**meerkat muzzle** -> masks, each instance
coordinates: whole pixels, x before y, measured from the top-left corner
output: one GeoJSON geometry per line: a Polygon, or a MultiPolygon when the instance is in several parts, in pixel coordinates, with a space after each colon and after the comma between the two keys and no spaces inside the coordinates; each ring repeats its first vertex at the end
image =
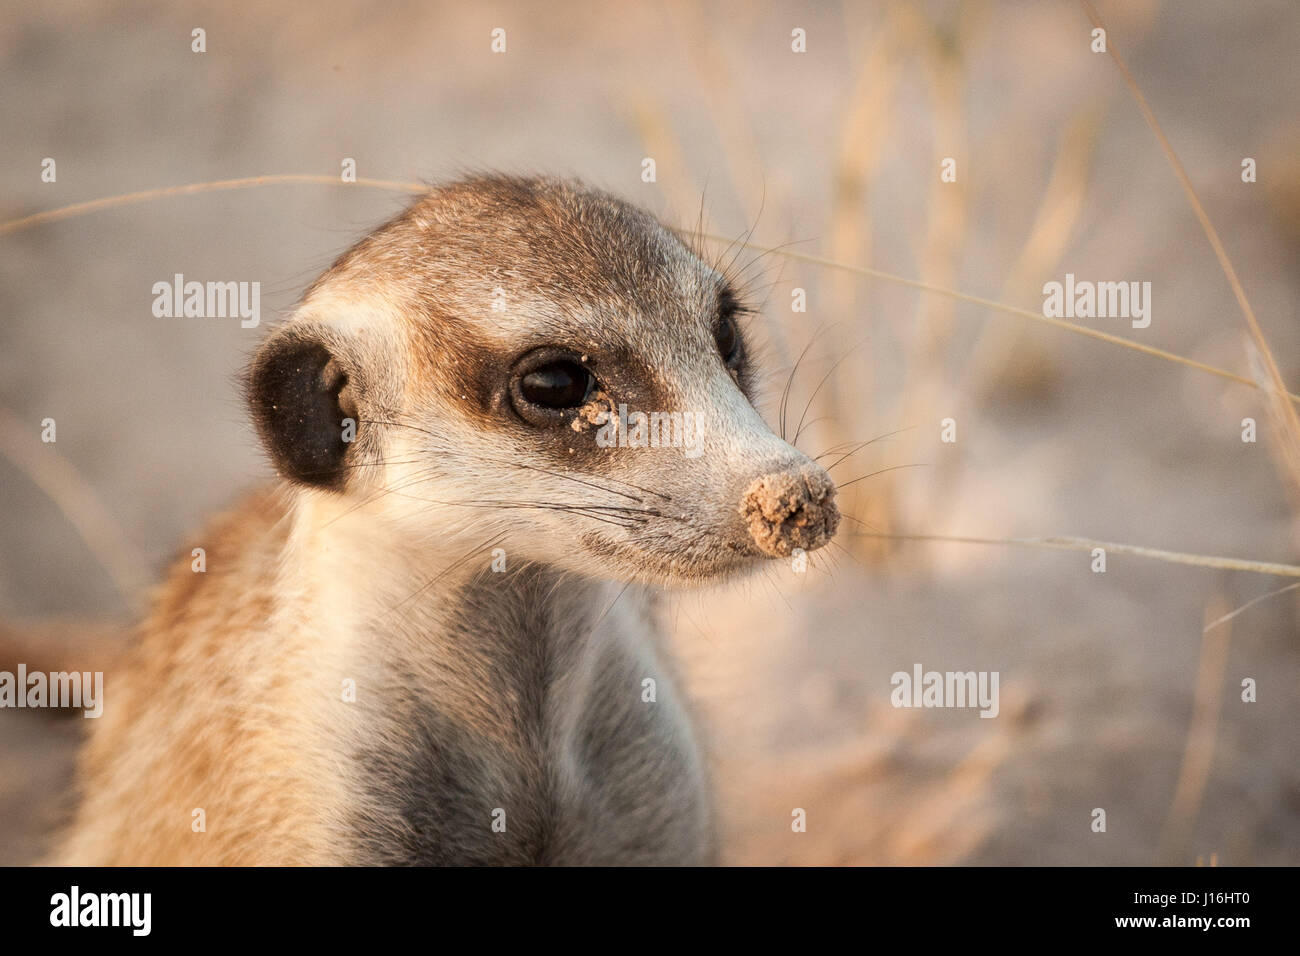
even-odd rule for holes
{"type": "Polygon", "coordinates": [[[821,547],[829,541],[837,529],[840,516],[835,500],[836,486],[822,469],[815,466],[805,466],[801,469],[768,474],[754,481],[741,497],[739,512],[746,522],[752,539],[762,553],[775,557],[788,556],[796,549],[813,550],[821,547]]]}

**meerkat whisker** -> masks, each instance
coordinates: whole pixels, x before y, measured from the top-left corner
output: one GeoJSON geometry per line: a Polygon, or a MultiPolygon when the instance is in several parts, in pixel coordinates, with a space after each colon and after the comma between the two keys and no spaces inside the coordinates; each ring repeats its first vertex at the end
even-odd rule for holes
{"type": "Polygon", "coordinates": [[[833,364],[820,381],[807,400],[791,443],[797,445],[804,426],[804,420],[816,396],[843,362],[851,356],[853,352],[862,347],[862,342],[849,349],[833,364]]]}
{"type": "Polygon", "coordinates": [[[858,482],[864,480],[889,472],[908,468],[929,466],[928,462],[916,463],[903,464],[886,467],[858,477],[846,482],[841,482],[837,483],[837,487],[842,489],[858,482]]]}
{"type": "Polygon", "coordinates": [[[818,461],[830,454],[837,454],[846,444],[850,446],[833,464],[824,467],[829,471],[861,450],[878,441],[886,440],[897,435],[915,428],[915,426],[907,426],[878,436],[871,439],[855,443],[842,443],[827,450],[816,456],[811,460],[818,461]]]}
{"type": "Polygon", "coordinates": [[[809,340],[792,366],[781,395],[779,410],[779,435],[784,440],[786,435],[787,415],[787,406],[794,378],[802,362],[815,342],[822,326],[821,325],[809,340]]]}

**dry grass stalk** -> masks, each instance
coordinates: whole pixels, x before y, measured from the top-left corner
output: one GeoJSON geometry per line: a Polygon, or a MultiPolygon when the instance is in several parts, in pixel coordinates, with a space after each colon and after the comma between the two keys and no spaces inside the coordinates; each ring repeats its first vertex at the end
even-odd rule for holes
{"type": "MultiPolygon", "coordinates": [[[[1192,554],[1078,537],[993,538],[917,534],[896,534],[887,536],[902,540],[988,545],[1018,546],[1062,550],[1091,551],[1099,547],[1109,553],[1127,554],[1173,563],[1290,577],[1300,577],[1300,566],[1278,563],[1192,554]]],[[[856,533],[869,536],[880,536],[875,532],[864,531],[856,533]]]]}
{"type": "MultiPolygon", "coordinates": [[[[1000,301],[1015,301],[1039,292],[1042,276],[1051,272],[1060,260],[1073,235],[1082,210],[1092,169],[1103,111],[1094,109],[1080,112],[1067,125],[1060,138],[1055,161],[1032,226],[1003,283],[1000,301]]],[[[1053,363],[1023,327],[986,321],[971,351],[958,392],[970,395],[987,394],[996,387],[1034,394],[1042,391],[1045,381],[1054,378],[1053,363]]]]}
{"type": "Polygon", "coordinates": [[[102,210],[121,207],[168,197],[256,187],[286,183],[360,186],[398,191],[423,192],[428,188],[426,184],[360,178],[354,183],[343,183],[338,175],[290,174],[270,175],[188,184],[123,194],[69,205],[0,223],[0,235],[5,235],[38,225],[62,220],[102,210]]]}
{"type": "MultiPolygon", "coordinates": [[[[877,38],[865,56],[846,109],[833,176],[834,189],[831,216],[831,255],[840,262],[871,259],[872,228],[867,188],[882,158],[881,146],[888,141],[888,121],[892,93],[899,76],[899,61],[917,46],[926,27],[918,12],[912,6],[894,5],[881,28],[872,31],[877,38]]],[[[849,356],[821,390],[814,415],[825,420],[820,431],[828,448],[856,440],[862,422],[876,422],[875,372],[872,351],[864,348],[849,356]],[[852,395],[847,395],[841,381],[852,381],[852,395]]],[[[844,502],[847,510],[874,528],[889,529],[896,510],[893,484],[887,481],[874,485],[869,496],[864,489],[855,489],[844,502]]],[[[845,273],[836,273],[831,283],[827,314],[848,321],[856,340],[859,336],[859,324],[868,325],[867,306],[860,298],[860,285],[845,273]]],[[[870,563],[882,561],[893,551],[886,540],[858,539],[850,544],[853,557],[870,563]]]]}
{"type": "MultiPolygon", "coordinates": [[[[1279,438],[1292,483],[1300,488],[1300,417],[1291,401],[1279,368],[1219,235],[1208,216],[1188,175],[1126,64],[1108,34],[1107,51],[1116,64],[1145,121],[1157,139],[1181,186],[1211,246],[1237,301],[1266,376],[1270,413],[1278,423],[1279,438]]],[[[1080,0],[1094,27],[1105,29],[1105,25],[1090,0],[1080,0]]]]}
{"type": "MultiPolygon", "coordinates": [[[[776,249],[773,254],[834,269],[838,269],[924,291],[1051,326],[1178,364],[1256,389],[1262,388],[1254,379],[1171,352],[1064,320],[1043,316],[1041,312],[1020,308],[986,298],[975,296],[875,269],[836,261],[790,250],[776,249]]],[[[734,242],[724,236],[705,234],[700,238],[718,242],[734,242]]],[[[758,243],[742,242],[738,245],[756,248],[768,248],[758,243]]],[[[1292,402],[1300,402],[1300,395],[1287,392],[1286,397],[1292,402]]]]}
{"type": "Polygon", "coordinates": [[[33,428],[8,409],[0,406],[0,444],[7,458],[23,471],[54,503],[77,532],[109,576],[128,607],[138,611],[149,576],[147,563],[99,499],[94,490],[81,476],[73,465],[50,444],[42,443],[34,437],[33,428]]]}
{"type": "MultiPolygon", "coordinates": [[[[961,7],[951,33],[931,23],[925,32],[921,59],[930,103],[931,137],[930,189],[924,238],[916,256],[921,274],[933,285],[953,286],[965,241],[971,192],[968,184],[973,178],[964,105],[966,82],[965,65],[959,51],[974,47],[980,19],[974,6],[961,7]],[[948,157],[956,161],[955,181],[945,181],[940,172],[948,157]]],[[[906,346],[905,373],[896,411],[888,420],[906,423],[935,422],[950,415],[961,417],[961,397],[946,385],[946,370],[956,319],[955,301],[932,296],[919,298],[910,341],[906,346]]],[[[933,471],[924,501],[917,495],[900,497],[903,514],[895,521],[929,515],[957,497],[950,493],[958,481],[959,456],[945,456],[933,471]]],[[[899,451],[907,460],[916,457],[920,433],[912,433],[899,451]]],[[[896,482],[891,477],[885,484],[892,489],[896,482]]]]}
{"type": "MultiPolygon", "coordinates": [[[[1223,676],[1226,668],[1231,632],[1231,627],[1207,625],[1203,632],[1191,718],[1188,728],[1183,759],[1169,813],[1159,841],[1158,858],[1161,863],[1185,864],[1194,830],[1195,822],[1211,772],[1222,701],[1223,676]]],[[[1221,624],[1229,618],[1224,613],[1227,603],[1220,595],[1206,606],[1206,621],[1216,619],[1221,624]]]]}

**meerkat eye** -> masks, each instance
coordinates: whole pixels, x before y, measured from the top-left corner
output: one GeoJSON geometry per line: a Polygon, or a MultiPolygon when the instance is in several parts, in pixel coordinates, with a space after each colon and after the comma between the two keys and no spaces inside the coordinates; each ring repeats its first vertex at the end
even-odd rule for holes
{"type": "Polygon", "coordinates": [[[577,363],[569,360],[557,360],[533,369],[522,376],[519,381],[519,392],[524,400],[534,405],[556,410],[576,408],[585,403],[594,385],[594,379],[590,372],[577,363]]]}
{"type": "Polygon", "coordinates": [[[742,350],[742,342],[735,316],[742,309],[734,295],[727,289],[720,294],[718,311],[719,315],[714,334],[716,347],[728,368],[735,368],[740,362],[742,350]]]}
{"type": "Polygon", "coordinates": [[[732,366],[739,359],[740,339],[735,321],[731,316],[724,316],[715,332],[715,341],[720,355],[728,366],[732,366]]]}

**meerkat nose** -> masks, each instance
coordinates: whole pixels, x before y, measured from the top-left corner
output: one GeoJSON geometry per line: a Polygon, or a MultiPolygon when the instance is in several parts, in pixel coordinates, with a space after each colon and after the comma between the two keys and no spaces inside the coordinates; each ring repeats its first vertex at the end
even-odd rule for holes
{"type": "Polygon", "coordinates": [[[796,469],[785,470],[764,475],[753,482],[741,497],[739,511],[755,544],[762,553],[774,557],[789,556],[795,549],[814,550],[829,542],[838,527],[840,514],[835,501],[836,489],[834,483],[823,469],[810,462],[796,469]]]}

